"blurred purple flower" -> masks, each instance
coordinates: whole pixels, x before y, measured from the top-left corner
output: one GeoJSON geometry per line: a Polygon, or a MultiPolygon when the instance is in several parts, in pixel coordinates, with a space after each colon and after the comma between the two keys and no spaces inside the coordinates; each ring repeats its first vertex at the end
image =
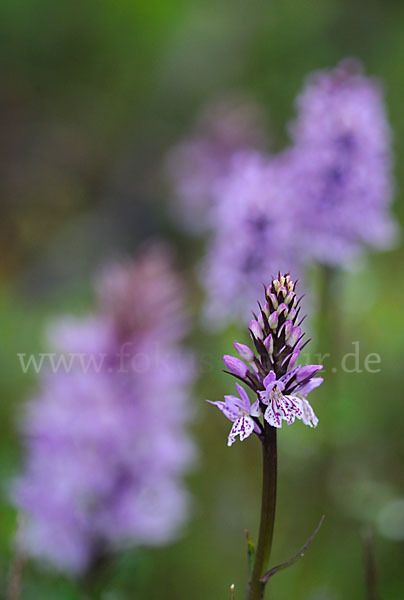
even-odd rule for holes
{"type": "Polygon", "coordinates": [[[298,277],[302,276],[304,268],[314,263],[345,267],[367,247],[386,248],[393,244],[398,229],[388,211],[392,200],[391,133],[387,120],[382,92],[377,82],[365,77],[357,63],[351,60],[341,63],[336,69],[312,74],[297,101],[298,115],[291,127],[292,147],[276,155],[263,154],[251,145],[232,143],[245,138],[229,135],[233,132],[244,131],[244,122],[236,110],[230,120],[207,120],[201,123],[202,135],[176,155],[178,194],[182,199],[184,212],[197,227],[202,226],[209,231],[206,253],[200,268],[200,278],[206,297],[204,312],[207,322],[217,327],[246,316],[258,293],[259,286],[278,270],[292,272],[298,277]]]}
{"type": "Polygon", "coordinates": [[[52,328],[51,337],[54,349],[84,357],[84,362],[75,362],[70,370],[42,373],[39,395],[28,404],[23,423],[27,454],[24,472],[14,485],[14,497],[17,505],[27,516],[22,535],[24,550],[34,557],[46,559],[62,570],[78,573],[88,569],[99,553],[117,550],[128,545],[165,543],[171,540],[187,517],[189,500],[181,478],[194,456],[194,448],[185,428],[191,416],[189,394],[194,374],[190,359],[178,345],[186,328],[183,316],[183,286],[172,269],[170,258],[164,248],[155,248],[146,253],[134,264],[110,266],[99,283],[100,308],[95,317],[63,320],[52,328]]]}
{"type": "Polygon", "coordinates": [[[215,189],[218,181],[228,172],[234,155],[246,149],[261,148],[265,145],[264,120],[261,109],[249,99],[237,96],[229,96],[213,103],[202,113],[193,136],[172,149],[168,156],[167,163],[168,174],[173,186],[177,202],[176,206],[177,216],[188,230],[197,233],[207,229],[212,223],[211,208],[215,205],[216,199],[215,189]]]}
{"type": "Polygon", "coordinates": [[[291,128],[293,146],[290,159],[294,172],[293,178],[296,195],[295,218],[302,238],[300,243],[308,259],[331,265],[342,265],[362,252],[365,245],[376,248],[390,247],[396,235],[396,227],[389,213],[389,207],[392,200],[391,145],[391,132],[387,121],[382,90],[377,82],[364,76],[360,64],[352,60],[346,60],[333,70],[315,73],[309,77],[303,91],[297,99],[298,116],[291,128]]]}
{"type": "Polygon", "coordinates": [[[215,229],[208,246],[207,254],[201,268],[201,280],[206,292],[206,301],[205,312],[208,320],[215,324],[246,317],[262,286],[262,282],[271,278],[271,274],[281,269],[292,269],[297,274],[300,270],[300,254],[296,241],[296,235],[291,217],[293,213],[293,197],[290,192],[289,177],[290,170],[287,156],[281,155],[272,159],[254,152],[248,152],[234,156],[231,171],[221,181],[217,188],[218,201],[213,212],[215,216],[215,229]]]}

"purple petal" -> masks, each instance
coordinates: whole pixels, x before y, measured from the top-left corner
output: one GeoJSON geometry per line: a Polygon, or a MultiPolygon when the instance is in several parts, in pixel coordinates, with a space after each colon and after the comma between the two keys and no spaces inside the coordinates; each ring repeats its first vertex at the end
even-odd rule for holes
{"type": "Polygon", "coordinates": [[[297,389],[300,395],[305,396],[306,396],[312,391],[323,383],[324,379],[320,377],[315,377],[309,381],[301,387],[297,389]]]}
{"type": "Polygon", "coordinates": [[[250,409],[250,401],[247,393],[242,386],[241,386],[237,383],[236,382],[236,387],[240,396],[239,406],[244,410],[249,411],[250,409]]]}
{"type": "Polygon", "coordinates": [[[296,375],[296,381],[299,382],[303,381],[314,376],[317,372],[321,370],[323,367],[322,365],[308,365],[301,367],[298,371],[296,375]]]}
{"type": "Polygon", "coordinates": [[[286,388],[287,383],[291,380],[293,376],[297,374],[301,368],[300,364],[299,366],[295,367],[284,375],[278,380],[280,382],[278,383],[283,383],[286,388]]]}
{"type": "Polygon", "coordinates": [[[274,387],[276,380],[276,376],[274,371],[270,371],[268,375],[264,378],[263,382],[264,388],[265,386],[266,391],[270,391],[274,387]]]}
{"type": "Polygon", "coordinates": [[[217,406],[221,411],[229,420],[233,421],[237,420],[239,415],[239,411],[236,404],[232,403],[228,398],[236,398],[229,396],[225,396],[225,402],[221,401],[214,401],[206,400],[211,404],[217,406]]]}
{"type": "Polygon", "coordinates": [[[224,355],[223,360],[227,368],[234,374],[242,378],[246,376],[249,370],[247,366],[239,359],[233,356],[228,355],[224,355]]]}

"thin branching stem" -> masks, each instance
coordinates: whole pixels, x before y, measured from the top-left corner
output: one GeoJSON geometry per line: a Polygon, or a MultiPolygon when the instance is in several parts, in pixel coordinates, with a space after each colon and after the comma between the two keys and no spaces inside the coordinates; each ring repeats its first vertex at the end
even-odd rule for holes
{"type": "Polygon", "coordinates": [[[312,534],[301,548],[288,560],[273,567],[262,577],[261,582],[265,585],[271,577],[279,571],[288,567],[292,565],[296,562],[303,557],[305,552],[317,535],[321,527],[325,517],[323,514],[318,525],[312,534]]]}

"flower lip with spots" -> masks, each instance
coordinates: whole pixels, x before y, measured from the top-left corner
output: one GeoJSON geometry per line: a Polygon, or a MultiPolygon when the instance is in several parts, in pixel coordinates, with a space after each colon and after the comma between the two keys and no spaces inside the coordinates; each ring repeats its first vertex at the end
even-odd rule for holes
{"type": "Polygon", "coordinates": [[[263,382],[265,390],[259,392],[259,398],[254,405],[253,413],[257,416],[261,410],[260,404],[265,405],[264,419],[272,426],[277,428],[281,428],[283,419],[289,425],[293,424],[296,418],[300,420],[305,424],[311,427],[316,427],[318,423],[318,419],[306,398],[309,393],[323,382],[322,378],[313,378],[312,373],[316,374],[322,367],[321,365],[311,365],[304,367],[299,366],[277,380],[273,370],[266,377],[263,382]]]}
{"type": "Polygon", "coordinates": [[[253,432],[260,433],[260,429],[258,425],[251,416],[251,409],[252,409],[249,398],[245,390],[236,382],[236,387],[240,397],[226,394],[224,402],[222,401],[213,402],[208,400],[208,402],[218,407],[229,420],[234,422],[228,437],[228,446],[230,446],[236,441],[236,437],[239,436],[241,441],[250,436],[253,432]]]}

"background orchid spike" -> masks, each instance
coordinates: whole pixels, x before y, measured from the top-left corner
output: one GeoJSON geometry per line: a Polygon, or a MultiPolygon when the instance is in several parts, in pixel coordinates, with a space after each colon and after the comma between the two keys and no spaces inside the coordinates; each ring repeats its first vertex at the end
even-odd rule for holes
{"type": "Polygon", "coordinates": [[[302,348],[306,345],[300,325],[304,319],[300,314],[300,306],[301,298],[297,298],[296,289],[298,282],[293,282],[289,274],[279,275],[265,290],[265,302],[262,308],[259,303],[259,311],[249,325],[249,331],[254,349],[238,342],[234,343],[236,350],[248,364],[236,357],[225,355],[223,360],[227,368],[225,371],[246,384],[258,396],[252,406],[245,390],[237,383],[237,388],[241,399],[230,396],[225,396],[225,402],[213,402],[234,424],[229,435],[229,446],[233,443],[238,434],[242,441],[254,432],[261,437],[266,425],[281,429],[284,420],[290,426],[297,418],[310,427],[317,427],[318,419],[307,399],[307,395],[322,383],[323,379],[315,376],[322,369],[322,365],[295,366],[302,348]],[[259,420],[262,415],[266,423],[259,420]]]}
{"type": "Polygon", "coordinates": [[[378,81],[365,76],[361,64],[351,59],[342,61],[334,70],[316,72],[310,75],[297,99],[297,117],[290,127],[293,142],[290,159],[293,171],[291,187],[297,191],[294,217],[302,234],[301,247],[306,249],[309,259],[324,264],[346,268],[354,258],[361,256],[366,246],[377,249],[387,249],[393,246],[397,238],[398,229],[390,211],[394,193],[394,183],[392,173],[391,131],[387,118],[383,91],[378,81]]]}
{"type": "Polygon", "coordinates": [[[69,372],[44,370],[40,377],[38,394],[28,403],[21,424],[26,450],[23,471],[13,484],[12,494],[16,506],[25,516],[23,528],[17,546],[26,556],[46,561],[61,571],[76,575],[91,574],[102,552],[104,559],[128,547],[164,545],[178,534],[188,514],[189,498],[182,478],[195,456],[195,449],[187,430],[192,414],[190,391],[195,374],[189,353],[180,346],[188,324],[184,318],[184,285],[174,266],[169,250],[165,245],[152,245],[133,262],[109,265],[98,283],[98,304],[92,316],[80,318],[65,317],[54,323],[50,332],[49,347],[67,355],[72,352],[89,360],[86,371],[76,361],[69,372]],[[134,360],[141,356],[146,360],[140,368],[134,360]]]}

